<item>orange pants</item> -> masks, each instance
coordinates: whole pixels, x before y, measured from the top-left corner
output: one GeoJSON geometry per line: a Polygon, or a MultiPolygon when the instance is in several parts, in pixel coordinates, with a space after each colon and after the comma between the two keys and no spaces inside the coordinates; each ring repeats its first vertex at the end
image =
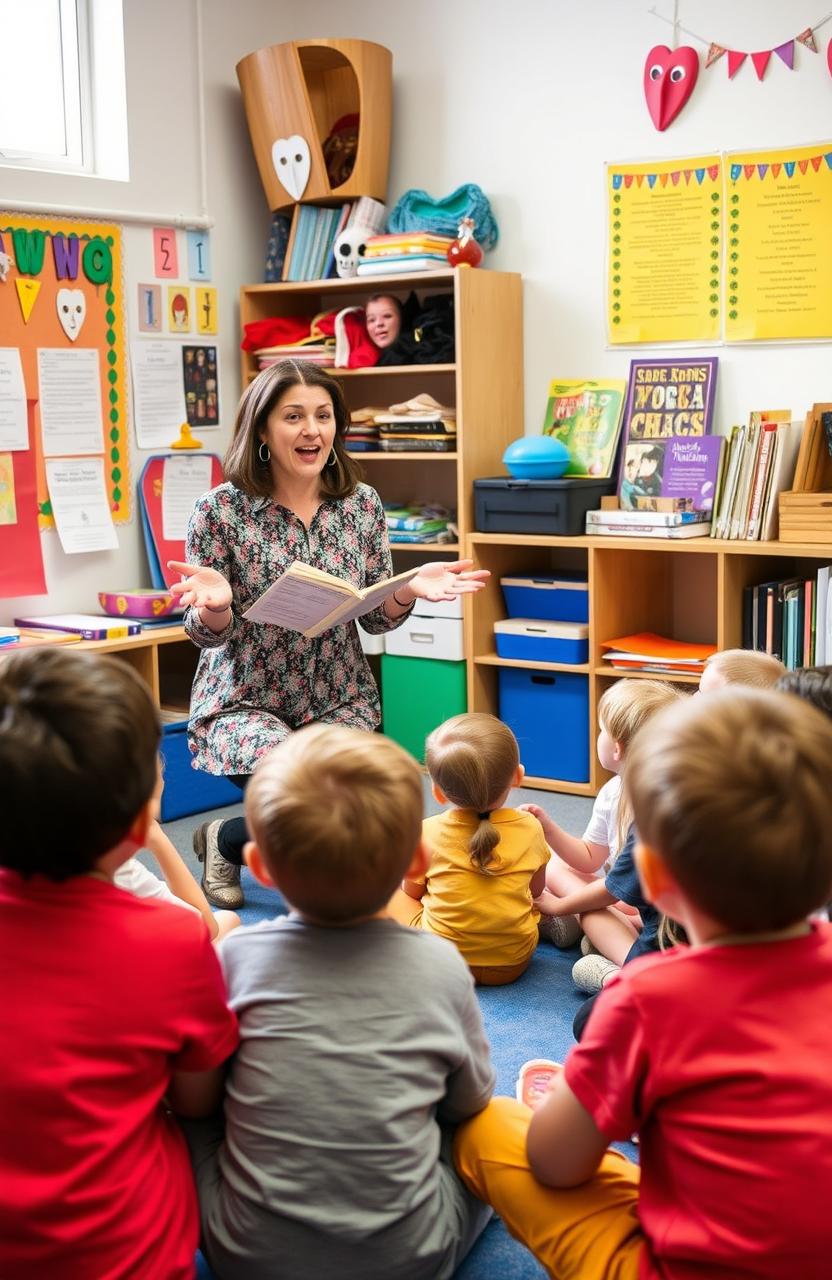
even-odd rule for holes
{"type": "MultiPolygon", "coordinates": [[[[493,986],[509,984],[519,978],[529,965],[531,956],[517,965],[493,966],[468,966],[476,984],[493,986]]],[[[399,888],[394,894],[387,906],[388,914],[401,925],[420,929],[423,910],[421,902],[412,898],[399,888]]]]}
{"type": "Polygon", "coordinates": [[[455,1166],[468,1188],[498,1212],[510,1232],[533,1252],[554,1280],[637,1280],[644,1240],[637,1215],[639,1168],[617,1152],[607,1151],[593,1179],[575,1188],[553,1190],[536,1181],[530,1170],[526,1150],[526,1135],[532,1112],[525,1106],[507,1097],[494,1098],[484,1110],[457,1130],[454,1147],[455,1166]]]}

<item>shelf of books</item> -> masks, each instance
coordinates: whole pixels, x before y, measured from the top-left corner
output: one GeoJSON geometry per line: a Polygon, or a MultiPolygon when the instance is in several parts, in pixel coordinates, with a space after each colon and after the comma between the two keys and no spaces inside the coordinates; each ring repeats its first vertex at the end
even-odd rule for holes
{"type": "MultiPolygon", "coordinates": [[[[456,556],[473,524],[473,478],[500,474],[505,446],[523,433],[522,281],[519,275],[479,269],[448,269],[244,286],[239,293],[242,330],[259,322],[284,321],[289,351],[306,323],[309,333],[316,317],[346,314],[350,308],[363,308],[373,295],[393,296],[402,307],[445,307],[454,333],[440,358],[423,363],[383,363],[354,367],[334,367],[334,344],[323,342],[317,356],[341,382],[354,425],[349,446],[369,483],[379,492],[388,510],[391,546],[398,567],[405,569],[416,552],[431,557],[456,556]]],[[[242,377],[245,384],[282,355],[279,343],[264,342],[261,350],[242,350],[242,377]]]]}

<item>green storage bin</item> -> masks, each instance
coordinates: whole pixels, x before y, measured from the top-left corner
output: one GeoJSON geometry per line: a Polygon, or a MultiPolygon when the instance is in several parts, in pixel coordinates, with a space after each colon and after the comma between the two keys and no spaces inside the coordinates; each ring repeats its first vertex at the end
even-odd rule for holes
{"type": "Polygon", "coordinates": [[[409,751],[419,762],[423,762],[426,737],[445,720],[467,711],[466,665],[464,661],[452,661],[385,654],[381,657],[382,725],[384,733],[409,751]]]}

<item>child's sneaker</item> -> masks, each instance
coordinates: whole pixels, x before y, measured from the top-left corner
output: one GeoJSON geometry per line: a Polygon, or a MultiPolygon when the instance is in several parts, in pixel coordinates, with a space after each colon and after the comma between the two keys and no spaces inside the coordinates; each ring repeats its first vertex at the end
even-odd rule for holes
{"type": "Polygon", "coordinates": [[[600,991],[608,977],[619,971],[619,967],[600,954],[590,954],[577,961],[571,970],[574,983],[579,990],[590,995],[600,991]]]}
{"type": "Polygon", "coordinates": [[[539,922],[539,938],[552,942],[556,947],[564,949],[573,946],[581,936],[582,930],[576,916],[555,916],[541,915],[539,922]]]}
{"type": "Polygon", "coordinates": [[[561,1064],[547,1059],[532,1059],[523,1064],[520,1069],[516,1083],[516,1099],[533,1110],[537,1109],[547,1095],[552,1081],[563,1069],[561,1064]]]}
{"type": "Polygon", "coordinates": [[[596,948],[587,935],[584,935],[581,940],[580,946],[581,956],[587,956],[593,954],[599,954],[596,948]]]}

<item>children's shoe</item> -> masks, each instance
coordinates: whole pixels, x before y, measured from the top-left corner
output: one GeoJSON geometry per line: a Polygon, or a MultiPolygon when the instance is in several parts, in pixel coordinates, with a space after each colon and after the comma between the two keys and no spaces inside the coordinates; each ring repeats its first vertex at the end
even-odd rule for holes
{"type": "Polygon", "coordinates": [[[245,901],[240,884],[241,868],[225,859],[219,850],[217,838],[222,822],[216,820],[201,825],[194,831],[192,839],[194,852],[203,866],[201,885],[208,901],[218,907],[232,909],[241,907],[245,901]]]}
{"type": "Polygon", "coordinates": [[[593,954],[599,954],[596,948],[585,933],[580,942],[580,950],[582,956],[587,956],[593,954]]]}
{"type": "Polygon", "coordinates": [[[539,935],[541,939],[552,942],[556,947],[564,949],[573,946],[580,938],[582,930],[576,916],[555,916],[541,915],[539,922],[539,935]]]}
{"type": "Polygon", "coordinates": [[[619,971],[619,967],[600,954],[590,954],[577,961],[571,970],[574,983],[579,990],[591,995],[600,991],[609,976],[619,971]]]}

